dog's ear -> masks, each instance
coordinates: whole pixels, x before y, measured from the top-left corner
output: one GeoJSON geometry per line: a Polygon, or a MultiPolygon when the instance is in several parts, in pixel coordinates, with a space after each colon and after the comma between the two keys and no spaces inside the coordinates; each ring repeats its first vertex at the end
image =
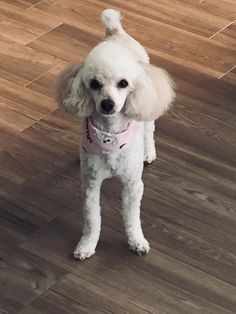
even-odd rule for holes
{"type": "Polygon", "coordinates": [[[136,120],[141,121],[149,121],[157,119],[167,111],[175,97],[175,91],[174,93],[173,83],[168,74],[165,70],[156,67],[149,64],[143,64],[142,62],[139,76],[133,91],[127,99],[125,106],[124,114],[129,117],[136,120]]]}
{"type": "Polygon", "coordinates": [[[60,105],[64,107],[67,111],[79,117],[83,117],[91,115],[92,110],[92,102],[90,96],[82,79],[83,63],[78,65],[73,65],[67,68],[60,76],[56,85],[55,91],[55,95],[56,99],[60,105]]]}

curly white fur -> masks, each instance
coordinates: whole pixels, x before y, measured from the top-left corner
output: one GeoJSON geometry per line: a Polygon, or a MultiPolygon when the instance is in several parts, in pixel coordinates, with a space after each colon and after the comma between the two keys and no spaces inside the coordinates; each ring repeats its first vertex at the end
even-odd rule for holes
{"type": "MultiPolygon", "coordinates": [[[[73,66],[61,75],[57,88],[57,101],[70,112],[79,117],[91,116],[94,125],[103,131],[111,133],[117,133],[126,129],[131,118],[138,121],[135,131],[125,148],[115,153],[89,154],[81,148],[80,153],[84,200],[84,226],[82,236],[74,251],[74,257],[82,260],[94,254],[99,238],[101,226],[100,189],[104,179],[114,176],[120,177],[123,184],[123,218],[130,248],[140,254],[149,253],[149,244],[143,234],[140,219],[140,205],[143,193],[142,173],[143,169],[143,161],[150,163],[156,158],[155,144],[153,136],[154,130],[154,120],[160,117],[170,106],[174,98],[174,92],[171,80],[166,72],[149,64],[149,58],[143,47],[134,39],[124,31],[120,22],[121,14],[111,8],[102,12],[102,20],[105,27],[106,37],[104,41],[91,50],[83,64],[73,66]],[[114,106],[111,114],[104,113],[101,107],[101,102],[105,99],[113,100],[114,106]],[[91,82],[94,78],[101,83],[100,88],[91,88],[91,82]],[[119,88],[118,82],[125,79],[128,84],[126,88],[119,88]]],[[[82,124],[82,133],[84,129],[82,124]]]]}

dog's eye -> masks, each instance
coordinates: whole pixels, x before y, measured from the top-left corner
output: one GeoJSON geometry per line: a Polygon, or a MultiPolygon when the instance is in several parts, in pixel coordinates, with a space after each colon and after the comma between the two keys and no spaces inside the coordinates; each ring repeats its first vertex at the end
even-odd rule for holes
{"type": "Polygon", "coordinates": [[[120,80],[118,83],[118,87],[121,88],[126,88],[128,86],[128,82],[124,79],[120,80]]]}
{"type": "Polygon", "coordinates": [[[98,90],[102,88],[103,86],[103,84],[97,80],[96,79],[92,79],[94,80],[91,80],[90,85],[91,88],[95,90],[98,90]]]}

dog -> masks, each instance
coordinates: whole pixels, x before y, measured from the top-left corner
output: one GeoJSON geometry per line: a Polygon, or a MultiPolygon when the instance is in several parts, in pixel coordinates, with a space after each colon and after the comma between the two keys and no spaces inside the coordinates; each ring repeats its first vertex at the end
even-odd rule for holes
{"type": "Polygon", "coordinates": [[[154,121],[165,113],[173,102],[175,95],[172,81],[167,72],[150,64],[148,54],[142,46],[124,30],[121,24],[121,13],[110,8],[101,13],[101,19],[105,29],[105,39],[91,50],[83,63],[71,66],[62,73],[59,79],[56,90],[56,99],[61,106],[77,117],[82,118],[81,127],[80,161],[81,167],[82,189],[84,199],[83,208],[84,223],[82,236],[73,253],[76,259],[83,260],[90,257],[94,254],[99,239],[101,227],[100,190],[103,180],[115,176],[120,178],[123,185],[122,200],[122,212],[129,248],[140,255],[149,253],[150,247],[143,234],[140,218],[140,205],[143,193],[142,175],[144,162],[151,163],[156,157],[154,138],[154,121]]]}

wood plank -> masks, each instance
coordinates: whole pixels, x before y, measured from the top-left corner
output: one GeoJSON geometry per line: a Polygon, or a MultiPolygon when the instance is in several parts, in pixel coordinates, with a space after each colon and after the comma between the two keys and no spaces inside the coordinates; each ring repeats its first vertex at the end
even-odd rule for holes
{"type": "Polygon", "coordinates": [[[62,61],[51,56],[41,52],[39,52],[29,47],[22,46],[11,42],[7,40],[2,40],[0,48],[0,58],[1,62],[0,67],[2,77],[7,79],[8,75],[5,78],[4,74],[6,72],[10,73],[18,78],[15,83],[22,85],[26,84],[42,74],[60,63],[62,61]]]}
{"type": "Polygon", "coordinates": [[[31,7],[39,3],[40,2],[42,1],[40,0],[1,0],[1,2],[2,2],[16,6],[16,7],[26,9],[31,7]]]}
{"type": "MultiPolygon", "coordinates": [[[[1,171],[1,176],[5,177],[7,181],[20,185],[26,180],[37,174],[45,168],[46,165],[49,168],[60,162],[63,158],[64,152],[60,150],[60,147],[54,143],[55,145],[48,139],[43,140],[37,139],[37,134],[41,134],[38,132],[34,132],[35,137],[25,136],[16,136],[12,134],[10,135],[6,134],[1,136],[2,145],[1,149],[4,150],[1,154],[1,161],[4,168],[1,171]]],[[[44,129],[44,130],[46,134],[46,130],[44,129]]]]}
{"type": "Polygon", "coordinates": [[[54,97],[54,93],[56,84],[56,82],[60,73],[67,67],[68,67],[70,63],[68,62],[62,62],[62,63],[47,72],[38,78],[25,85],[28,88],[50,97],[54,97]]]}
{"type": "Polygon", "coordinates": [[[0,123],[0,129],[5,130],[9,132],[13,132],[17,133],[22,131],[26,128],[32,125],[36,120],[29,117],[22,112],[19,112],[19,105],[11,101],[4,98],[0,97],[0,108],[1,112],[0,123]]]}
{"type": "Polygon", "coordinates": [[[231,22],[236,17],[236,10],[234,4],[229,5],[226,1],[208,1],[202,2],[204,1],[172,0],[167,1],[163,0],[149,0],[144,2],[140,0],[132,1],[127,1],[122,3],[118,0],[107,0],[103,1],[108,7],[117,6],[124,10],[125,15],[127,10],[152,19],[159,21],[177,28],[183,29],[193,33],[201,35],[208,38],[231,22]]]}
{"type": "Polygon", "coordinates": [[[91,49],[94,46],[98,43],[99,39],[96,35],[90,33],[69,25],[65,24],[55,27],[55,29],[30,43],[27,46],[32,48],[38,51],[48,54],[60,59],[67,61],[81,61],[87,54],[91,49]],[[69,47],[66,50],[65,47],[69,47]]]}
{"type": "Polygon", "coordinates": [[[22,246],[28,250],[45,257],[52,262],[69,271],[86,281],[91,282],[91,273],[93,273],[93,283],[103,283],[104,290],[106,286],[106,295],[112,292],[110,287],[118,290],[120,295],[125,293],[130,302],[149,312],[154,313],[157,311],[170,312],[175,310],[175,313],[198,313],[203,309],[209,313],[222,313],[222,306],[226,313],[234,310],[235,302],[235,287],[214,277],[200,271],[196,268],[181,262],[159,251],[153,249],[151,253],[146,257],[140,258],[126,250],[124,236],[110,228],[106,228],[103,224],[103,232],[97,254],[90,260],[84,263],[80,263],[72,259],[71,252],[78,237],[78,231],[81,226],[80,215],[66,214],[54,220],[48,227],[34,235],[30,240],[25,242],[22,246]],[[170,270],[174,268],[174,273],[170,270]],[[152,282],[151,287],[148,283],[152,282]],[[120,254],[116,254],[118,250],[120,254]]]}
{"type": "Polygon", "coordinates": [[[18,312],[22,309],[22,305],[20,303],[13,300],[9,298],[5,297],[4,297],[0,295],[0,302],[1,306],[0,308],[3,314],[4,313],[14,313],[18,312]]]}
{"type": "Polygon", "coordinates": [[[10,313],[14,313],[18,310],[31,302],[55,283],[64,272],[62,269],[52,264],[37,256],[17,247],[13,248],[4,246],[1,245],[1,250],[0,254],[1,258],[1,271],[0,275],[1,283],[0,292],[3,299],[4,297],[4,303],[0,305],[0,310],[3,311],[8,309],[6,308],[11,308],[14,310],[10,313]]]}
{"type": "MultiPolygon", "coordinates": [[[[114,309],[118,313],[142,314],[147,312],[131,303],[125,302],[125,294],[121,297],[114,299],[111,295],[107,295],[101,286],[85,281],[78,277],[70,274],[63,277],[58,284],[57,284],[49,290],[29,306],[24,309],[21,313],[24,314],[28,313],[32,314],[41,313],[47,314],[58,313],[58,314],[65,313],[114,313],[114,309]]],[[[116,290],[112,291],[116,293],[116,290]]]]}
{"type": "MultiPolygon", "coordinates": [[[[225,267],[224,277],[231,282],[232,278],[231,274],[233,270],[228,268],[233,262],[232,256],[235,254],[235,224],[231,218],[224,217],[224,214],[216,200],[212,202],[210,194],[212,190],[206,184],[206,178],[196,180],[189,180],[190,174],[184,181],[187,187],[186,189],[183,185],[180,173],[187,173],[178,164],[175,170],[168,164],[167,166],[169,170],[163,169],[162,162],[159,161],[158,171],[151,167],[147,168],[144,173],[145,191],[142,208],[143,212],[144,222],[155,247],[159,249],[161,244],[163,250],[188,263],[195,266],[199,269],[205,270],[215,276],[222,278],[222,272],[225,267]],[[201,192],[200,188],[203,184],[205,187],[205,192],[201,192]],[[180,194],[186,191],[184,197],[180,198],[180,194]],[[165,174],[172,171],[169,177],[165,174]],[[217,215],[215,212],[219,207],[217,215]],[[154,239],[158,239],[156,244],[154,239]],[[177,238],[175,234],[179,235],[177,238]]],[[[41,193],[46,197],[58,202],[64,207],[81,213],[81,199],[79,187],[80,183],[79,178],[79,169],[77,163],[71,163],[62,168],[58,168],[55,172],[47,171],[38,176],[34,182],[27,182],[26,186],[36,193],[41,193]]],[[[102,197],[103,224],[107,224],[111,226],[120,232],[122,229],[122,222],[117,214],[121,207],[121,192],[120,185],[114,184],[114,181],[108,180],[103,188],[102,197]]],[[[232,211],[234,207],[232,199],[234,200],[234,193],[231,197],[221,193],[218,197],[223,199],[226,205],[232,203],[232,211]]]]}
{"type": "Polygon", "coordinates": [[[67,118],[65,114],[62,114],[60,118],[54,116],[37,123],[30,128],[19,134],[8,133],[4,128],[4,132],[0,133],[0,140],[1,144],[0,149],[1,153],[1,165],[0,178],[3,184],[1,189],[4,191],[8,191],[11,186],[18,186],[27,180],[40,173],[44,169],[54,169],[55,166],[60,167],[72,154],[76,154],[78,160],[78,143],[79,139],[78,132],[79,126],[78,122],[71,127],[71,120],[67,118]],[[61,144],[65,145],[63,150],[61,144]]]}
{"type": "Polygon", "coordinates": [[[55,218],[59,214],[65,211],[66,207],[61,205],[57,200],[52,200],[42,193],[25,188],[21,189],[19,188],[15,188],[7,191],[1,190],[0,209],[0,213],[1,227],[0,231],[1,239],[1,243],[7,243],[10,247],[18,245],[34,232],[55,218]]]}
{"type": "Polygon", "coordinates": [[[229,46],[230,47],[234,49],[236,49],[236,22],[234,22],[234,23],[230,25],[226,28],[221,31],[211,38],[213,40],[224,44],[229,46]]]}
{"type": "Polygon", "coordinates": [[[214,14],[218,17],[226,17],[229,21],[230,22],[234,21],[236,16],[236,12],[235,1],[233,0],[208,0],[206,1],[202,1],[204,2],[200,5],[207,11],[211,11],[216,13],[214,14]]]}
{"type": "MultiPolygon", "coordinates": [[[[234,51],[217,42],[214,42],[202,37],[171,26],[155,20],[142,16],[127,10],[124,25],[127,31],[141,42],[151,53],[173,61],[177,64],[184,64],[188,67],[215,77],[219,77],[235,65],[234,51]],[[153,33],[153,28],[159,30],[153,33]],[[220,57],[224,54],[224,60],[220,57]]],[[[60,0],[46,1],[40,3],[37,7],[58,16],[63,16],[80,29],[86,29],[93,34],[102,36],[102,29],[100,21],[100,14],[103,9],[107,8],[107,4],[100,1],[89,0],[90,6],[90,16],[87,15],[87,3],[81,2],[73,4],[73,10],[71,1],[66,3],[60,0]]],[[[42,39],[37,39],[32,44],[40,46],[42,39]]],[[[46,41],[47,34],[44,38],[46,41]]]]}
{"type": "Polygon", "coordinates": [[[8,39],[19,44],[25,45],[34,39],[43,34],[49,31],[53,28],[61,24],[60,19],[53,15],[42,11],[34,7],[27,10],[25,10],[10,4],[9,2],[7,3],[0,1],[0,9],[1,13],[0,15],[1,21],[0,38],[8,39]]]}
{"type": "MultiPolygon", "coordinates": [[[[36,5],[36,8],[41,10],[45,12],[48,12],[62,19],[63,23],[79,28],[84,31],[90,31],[91,34],[99,35],[102,37],[103,32],[101,30],[100,15],[100,11],[98,15],[91,16],[88,11],[84,12],[83,10],[78,10],[78,3],[73,1],[57,0],[49,1],[45,0],[36,5]],[[90,24],[87,20],[91,20],[91,18],[95,21],[91,29],[90,24]]],[[[90,9],[93,8],[89,5],[90,9]]],[[[81,6],[80,2],[79,6],[81,6]]]]}
{"type": "Polygon", "coordinates": [[[8,247],[14,247],[23,241],[27,236],[31,234],[37,230],[39,225],[35,222],[38,218],[34,216],[34,222],[32,218],[33,214],[28,213],[24,213],[24,208],[22,208],[17,203],[16,206],[13,202],[5,200],[1,197],[0,204],[0,209],[1,231],[0,230],[1,238],[1,243],[8,243],[8,247]]]}
{"type": "Polygon", "coordinates": [[[26,116],[34,120],[39,120],[47,114],[53,111],[57,108],[57,104],[55,103],[53,99],[46,96],[37,92],[9,81],[0,78],[0,85],[1,99],[2,103],[6,105],[10,109],[18,113],[26,116]]]}
{"type": "Polygon", "coordinates": [[[236,92],[235,87],[227,82],[225,83],[221,80],[213,78],[208,75],[199,74],[197,71],[189,70],[186,64],[178,65],[175,62],[167,60],[165,58],[154,56],[156,55],[151,54],[151,63],[167,70],[173,78],[176,84],[177,102],[179,97],[185,108],[195,111],[197,110],[199,114],[204,114],[225,123],[229,126],[236,127],[232,118],[235,114],[235,102],[236,92]]]}
{"type": "MultiPolygon", "coordinates": [[[[227,82],[229,84],[233,85],[235,88],[236,82],[236,66],[234,69],[230,71],[224,76],[223,76],[221,80],[227,82]]],[[[233,116],[232,119],[233,120],[235,120],[233,116]]]]}

